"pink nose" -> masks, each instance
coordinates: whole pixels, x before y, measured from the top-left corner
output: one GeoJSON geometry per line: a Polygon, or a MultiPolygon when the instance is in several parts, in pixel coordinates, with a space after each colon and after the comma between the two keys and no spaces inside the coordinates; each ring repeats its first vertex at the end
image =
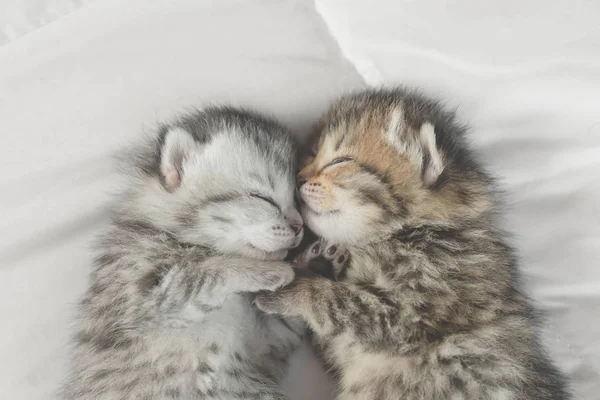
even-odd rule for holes
{"type": "Polygon", "coordinates": [[[303,228],[303,224],[293,224],[292,223],[291,228],[294,232],[297,237],[300,233],[301,233],[303,228]]]}

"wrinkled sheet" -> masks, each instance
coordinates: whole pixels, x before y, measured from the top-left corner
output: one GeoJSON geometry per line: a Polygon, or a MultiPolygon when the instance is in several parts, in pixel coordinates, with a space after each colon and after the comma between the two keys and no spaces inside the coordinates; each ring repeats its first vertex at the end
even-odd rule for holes
{"type": "Polygon", "coordinates": [[[0,4],[0,45],[3,45],[22,36],[56,20],[65,15],[77,9],[90,0],[3,0],[0,4]]]}
{"type": "MultiPolygon", "coordinates": [[[[9,5],[27,17],[20,24],[29,28],[16,32],[14,19],[7,17],[5,3],[0,4],[0,33],[17,32],[0,38],[0,105],[1,156],[3,173],[0,184],[0,399],[51,399],[65,370],[68,336],[77,300],[85,289],[91,256],[89,242],[104,226],[111,195],[120,183],[110,155],[153,128],[157,122],[173,116],[183,109],[211,102],[231,102],[274,114],[302,136],[329,101],[348,90],[394,83],[408,83],[444,99],[472,128],[472,139],[492,171],[500,176],[508,198],[506,224],[522,257],[529,291],[547,316],[545,342],[561,368],[572,378],[578,399],[596,399],[600,388],[600,324],[596,309],[600,308],[600,214],[597,206],[600,199],[600,29],[595,21],[600,13],[599,2],[556,0],[550,3],[537,0],[498,2],[424,0],[368,1],[342,0],[232,0],[210,1],[180,0],[72,0],[11,0],[9,5]],[[27,3],[27,13],[15,6],[27,3]]],[[[292,399],[331,399],[331,387],[307,346],[295,355],[285,386],[292,399]]]]}

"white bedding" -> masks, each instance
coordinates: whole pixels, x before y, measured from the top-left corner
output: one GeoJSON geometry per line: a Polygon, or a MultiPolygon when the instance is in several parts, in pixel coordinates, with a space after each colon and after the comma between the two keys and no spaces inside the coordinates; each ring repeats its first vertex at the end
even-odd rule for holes
{"type": "MultiPolygon", "coordinates": [[[[91,256],[87,245],[104,224],[109,196],[118,182],[110,158],[112,152],[183,108],[223,100],[273,113],[302,135],[315,117],[340,93],[370,85],[409,83],[446,100],[473,128],[471,136],[493,171],[501,176],[511,204],[506,225],[515,233],[530,291],[548,317],[545,341],[561,368],[571,376],[578,399],[597,399],[600,388],[600,323],[595,310],[600,308],[600,272],[597,268],[600,251],[600,52],[600,2],[557,0],[550,2],[527,0],[492,3],[473,0],[452,3],[441,0],[352,1],[252,0],[197,1],[193,0],[90,0],[30,0],[0,4],[0,94],[0,155],[4,173],[0,181],[0,399],[50,399],[64,371],[67,338],[75,304],[84,289],[91,256]],[[41,13],[23,13],[27,29],[6,36],[17,22],[5,13],[24,5],[41,13]],[[51,9],[75,10],[52,15],[51,9]]],[[[329,386],[312,354],[305,348],[295,356],[286,385],[292,399],[331,399],[329,386]]]]}

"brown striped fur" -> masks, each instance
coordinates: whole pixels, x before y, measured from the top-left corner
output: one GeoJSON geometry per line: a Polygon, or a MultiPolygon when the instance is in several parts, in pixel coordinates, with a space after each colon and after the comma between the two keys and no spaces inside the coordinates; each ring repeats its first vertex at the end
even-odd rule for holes
{"type": "Polygon", "coordinates": [[[290,285],[276,292],[262,295],[256,300],[260,309],[272,313],[301,316],[308,322],[325,353],[326,361],[334,366],[339,382],[339,399],[568,399],[569,395],[563,376],[552,364],[539,342],[536,326],[538,319],[529,299],[522,291],[515,256],[497,222],[497,194],[493,181],[473,155],[465,140],[465,128],[436,102],[404,89],[365,92],[345,97],[335,104],[318,124],[316,153],[299,174],[299,192],[303,202],[303,218],[308,227],[329,243],[346,247],[351,260],[339,282],[312,275],[299,277],[290,285]]]}

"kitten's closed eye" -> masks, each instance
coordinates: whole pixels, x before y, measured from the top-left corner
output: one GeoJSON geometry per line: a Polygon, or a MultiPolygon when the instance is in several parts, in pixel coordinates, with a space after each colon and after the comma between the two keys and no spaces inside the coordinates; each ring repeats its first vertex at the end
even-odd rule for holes
{"type": "Polygon", "coordinates": [[[250,193],[250,196],[264,201],[269,203],[281,211],[280,207],[279,206],[271,197],[264,195],[256,193],[250,193]]]}
{"type": "Polygon", "coordinates": [[[347,162],[353,161],[354,159],[350,157],[341,157],[333,160],[333,161],[328,164],[327,164],[325,168],[336,165],[341,164],[347,162]]]}

